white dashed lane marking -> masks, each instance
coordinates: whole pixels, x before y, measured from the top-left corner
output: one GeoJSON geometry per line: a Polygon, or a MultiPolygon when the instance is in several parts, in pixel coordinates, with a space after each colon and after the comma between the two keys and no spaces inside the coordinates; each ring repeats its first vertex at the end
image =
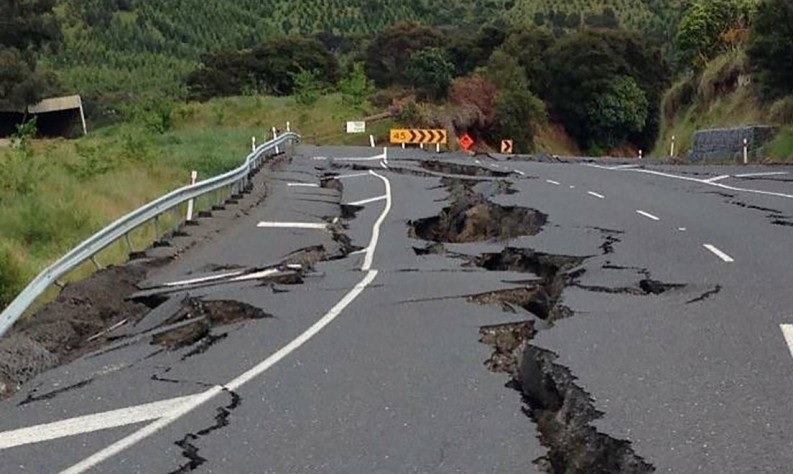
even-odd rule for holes
{"type": "Polygon", "coordinates": [[[599,199],[605,199],[605,196],[604,196],[600,194],[595,192],[589,191],[588,194],[595,197],[599,199]]]}
{"type": "Polygon", "coordinates": [[[727,263],[731,263],[734,262],[734,259],[713,245],[711,244],[704,244],[703,246],[722,260],[727,263]]]}
{"type": "Polygon", "coordinates": [[[636,210],[637,214],[641,215],[649,219],[656,221],[660,221],[660,218],[654,215],[647,212],[640,210],[636,210]]]}

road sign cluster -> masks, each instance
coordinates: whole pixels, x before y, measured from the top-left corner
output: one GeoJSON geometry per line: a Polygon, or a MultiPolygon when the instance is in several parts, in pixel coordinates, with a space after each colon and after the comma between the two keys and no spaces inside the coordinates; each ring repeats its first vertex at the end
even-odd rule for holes
{"type": "Polygon", "coordinates": [[[447,134],[446,130],[440,129],[392,129],[390,132],[390,142],[394,144],[447,144],[447,134]]]}

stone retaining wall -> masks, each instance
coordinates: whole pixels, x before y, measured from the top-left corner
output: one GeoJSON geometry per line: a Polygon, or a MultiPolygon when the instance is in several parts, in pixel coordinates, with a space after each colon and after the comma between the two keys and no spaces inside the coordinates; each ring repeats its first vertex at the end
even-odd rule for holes
{"type": "Polygon", "coordinates": [[[717,161],[731,160],[742,161],[743,157],[743,140],[748,139],[749,161],[756,160],[764,156],[763,147],[774,138],[777,128],[770,126],[745,126],[747,127],[726,128],[703,130],[695,132],[693,139],[692,149],[688,152],[687,157],[690,162],[717,161]]]}

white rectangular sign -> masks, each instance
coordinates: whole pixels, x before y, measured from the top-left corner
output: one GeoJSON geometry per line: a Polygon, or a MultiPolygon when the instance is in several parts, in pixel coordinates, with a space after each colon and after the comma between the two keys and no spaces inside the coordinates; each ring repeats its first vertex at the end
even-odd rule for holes
{"type": "Polygon", "coordinates": [[[366,129],[366,123],[363,121],[348,121],[346,125],[346,130],[348,134],[357,133],[365,133],[366,129]]]}

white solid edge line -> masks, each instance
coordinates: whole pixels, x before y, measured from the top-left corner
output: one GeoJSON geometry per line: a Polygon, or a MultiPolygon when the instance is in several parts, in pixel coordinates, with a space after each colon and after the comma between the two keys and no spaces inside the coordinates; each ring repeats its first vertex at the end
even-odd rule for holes
{"type": "Polygon", "coordinates": [[[335,176],[331,179],[339,179],[354,178],[358,177],[369,176],[369,172],[363,172],[359,173],[356,173],[344,175],[335,176]]]}
{"type": "Polygon", "coordinates": [[[322,230],[327,229],[327,224],[323,223],[316,223],[294,222],[278,222],[262,221],[257,224],[257,228],[278,228],[301,229],[311,229],[322,230]]]}
{"type": "Polygon", "coordinates": [[[351,162],[360,161],[368,161],[383,160],[387,158],[385,154],[379,154],[379,155],[368,157],[354,157],[336,158],[332,158],[333,161],[347,161],[351,162]]]}
{"type": "Polygon", "coordinates": [[[52,440],[65,437],[154,420],[160,418],[164,412],[172,411],[193,399],[195,395],[165,400],[114,410],[28,427],[0,433],[0,451],[18,446],[52,440]]]}
{"type": "Polygon", "coordinates": [[[282,272],[277,269],[268,269],[262,271],[244,275],[233,278],[229,281],[233,282],[237,282],[263,278],[279,274],[282,272]]]}
{"type": "Polygon", "coordinates": [[[641,210],[637,210],[636,212],[641,215],[655,221],[660,221],[660,218],[651,214],[641,210]]]}
{"type": "Polygon", "coordinates": [[[392,206],[392,198],[390,181],[381,175],[373,171],[369,171],[372,175],[380,179],[384,183],[385,187],[386,205],[374,225],[370,242],[367,247],[367,251],[361,269],[363,271],[367,271],[371,268],[380,233],[380,229],[384,221],[392,206]]]}
{"type": "Polygon", "coordinates": [[[604,196],[600,194],[595,192],[589,191],[588,194],[597,198],[601,199],[605,199],[605,196],[604,196]]]}
{"type": "Polygon", "coordinates": [[[526,173],[522,171],[518,170],[513,170],[513,172],[522,176],[526,176],[526,173]]]}
{"type": "Polygon", "coordinates": [[[773,176],[786,175],[790,173],[788,172],[757,172],[759,173],[754,173],[738,174],[733,177],[740,178],[756,177],[773,176]]]}
{"type": "Polygon", "coordinates": [[[553,180],[546,180],[546,182],[553,185],[559,186],[562,184],[558,182],[553,180]]]}
{"type": "Polygon", "coordinates": [[[289,187],[307,187],[318,188],[320,184],[310,183],[303,183],[291,182],[286,184],[289,187]]]}
{"type": "Polygon", "coordinates": [[[367,204],[376,202],[387,199],[387,195],[381,195],[383,196],[379,196],[371,198],[353,202],[349,203],[346,204],[348,205],[355,206],[359,206],[367,204]]]}
{"type": "Polygon", "coordinates": [[[711,244],[704,244],[703,246],[722,260],[727,263],[731,263],[734,262],[734,259],[713,245],[711,244]]]}
{"type": "Polygon", "coordinates": [[[743,192],[769,196],[779,197],[789,199],[793,199],[793,195],[754,189],[742,188],[723,184],[716,182],[709,182],[704,180],[682,176],[644,169],[627,169],[623,170],[615,170],[618,171],[634,172],[648,174],[675,179],[699,183],[737,192],[743,192]]]}
{"type": "Polygon", "coordinates": [[[223,279],[240,275],[244,273],[243,269],[238,271],[235,271],[214,275],[184,280],[172,282],[168,282],[154,287],[170,287],[188,285],[207,282],[217,280],[223,279]]]}
{"type": "Polygon", "coordinates": [[[793,357],[793,324],[780,324],[780,328],[782,332],[791,354],[793,357]]]}
{"type": "Polygon", "coordinates": [[[319,320],[296,338],[260,363],[223,386],[216,386],[200,394],[196,395],[187,403],[156,421],[103,449],[60,473],[61,474],[80,474],[96,466],[102,462],[130,447],[149,436],[156,433],[225,390],[234,391],[246,383],[263,373],[309,340],[340,315],[342,311],[358,297],[378,275],[378,271],[370,269],[373,257],[379,238],[379,230],[391,207],[391,189],[389,180],[373,171],[369,172],[384,181],[386,188],[387,204],[373,227],[372,237],[362,269],[367,272],[364,278],[354,287],[319,320]]]}
{"type": "Polygon", "coordinates": [[[713,183],[726,179],[730,177],[730,175],[722,175],[704,180],[704,182],[709,183],[713,183]]]}

